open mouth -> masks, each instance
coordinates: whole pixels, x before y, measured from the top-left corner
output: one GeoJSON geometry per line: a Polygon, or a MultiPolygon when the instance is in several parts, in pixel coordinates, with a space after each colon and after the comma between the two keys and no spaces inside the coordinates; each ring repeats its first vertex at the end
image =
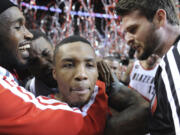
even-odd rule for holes
{"type": "Polygon", "coordinates": [[[18,48],[20,51],[24,51],[30,48],[30,44],[24,44],[26,45],[22,45],[18,48]]]}
{"type": "Polygon", "coordinates": [[[32,48],[31,47],[31,43],[27,41],[25,42],[20,43],[18,49],[20,53],[20,56],[24,59],[28,59],[29,57],[29,53],[28,49],[32,48]]]}
{"type": "Polygon", "coordinates": [[[24,51],[30,48],[31,46],[31,42],[27,41],[23,41],[25,42],[21,42],[19,45],[18,50],[23,51],[24,51]]]}

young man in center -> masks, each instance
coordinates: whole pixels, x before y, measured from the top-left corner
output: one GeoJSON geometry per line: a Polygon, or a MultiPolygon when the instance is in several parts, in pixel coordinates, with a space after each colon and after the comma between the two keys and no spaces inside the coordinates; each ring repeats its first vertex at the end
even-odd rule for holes
{"type": "Polygon", "coordinates": [[[67,103],[73,107],[78,107],[82,110],[86,110],[84,114],[86,126],[85,126],[80,134],[86,134],[93,135],[97,134],[99,135],[103,133],[105,126],[106,118],[108,117],[109,113],[107,101],[107,96],[105,93],[105,86],[103,82],[97,81],[98,77],[98,73],[96,61],[96,57],[95,52],[90,43],[85,39],[79,36],[71,36],[66,38],[59,43],[56,47],[54,54],[54,58],[53,63],[54,61],[53,77],[57,82],[59,90],[59,93],[50,96],[67,103]],[[90,123],[94,123],[93,125],[90,123]]]}

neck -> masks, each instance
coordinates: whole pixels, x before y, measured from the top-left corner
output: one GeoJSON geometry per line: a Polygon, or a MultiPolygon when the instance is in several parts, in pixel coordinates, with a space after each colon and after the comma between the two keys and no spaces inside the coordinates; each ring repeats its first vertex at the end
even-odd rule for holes
{"type": "Polygon", "coordinates": [[[144,61],[140,61],[141,65],[146,69],[153,69],[151,68],[155,67],[156,64],[149,65],[145,59],[144,61]]]}
{"type": "Polygon", "coordinates": [[[168,51],[174,43],[177,38],[180,34],[179,26],[175,25],[177,26],[169,26],[165,29],[167,29],[164,33],[163,35],[162,33],[162,42],[161,47],[157,50],[157,54],[161,57],[163,57],[168,51]]]}
{"type": "Polygon", "coordinates": [[[61,101],[63,101],[62,97],[60,93],[56,93],[55,95],[55,99],[61,101]]]}

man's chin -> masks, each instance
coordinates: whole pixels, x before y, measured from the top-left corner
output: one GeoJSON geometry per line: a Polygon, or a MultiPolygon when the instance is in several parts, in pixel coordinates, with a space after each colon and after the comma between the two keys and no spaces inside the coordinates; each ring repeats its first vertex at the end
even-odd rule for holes
{"type": "Polygon", "coordinates": [[[27,65],[28,61],[28,59],[21,58],[21,60],[20,58],[18,64],[19,62],[19,65],[23,66],[27,65]]]}
{"type": "Polygon", "coordinates": [[[146,53],[142,53],[144,54],[138,54],[137,57],[139,60],[146,60],[150,55],[146,53]]]}
{"type": "Polygon", "coordinates": [[[80,100],[82,101],[71,102],[69,105],[72,107],[81,107],[85,105],[89,100],[80,100]]]}
{"type": "Polygon", "coordinates": [[[69,99],[69,101],[70,104],[69,105],[73,107],[81,107],[88,103],[92,95],[92,91],[89,91],[89,92],[85,94],[84,92],[84,94],[80,93],[73,93],[73,96],[71,96],[75,98],[69,99]],[[73,99],[75,100],[72,100],[73,99]]]}
{"type": "Polygon", "coordinates": [[[79,107],[79,108],[83,106],[84,104],[80,102],[76,102],[74,103],[69,103],[69,106],[72,107],[79,107]]]}
{"type": "Polygon", "coordinates": [[[15,68],[21,70],[22,68],[22,70],[27,68],[28,64],[28,59],[23,58],[21,57],[20,59],[19,57],[15,68]]]}

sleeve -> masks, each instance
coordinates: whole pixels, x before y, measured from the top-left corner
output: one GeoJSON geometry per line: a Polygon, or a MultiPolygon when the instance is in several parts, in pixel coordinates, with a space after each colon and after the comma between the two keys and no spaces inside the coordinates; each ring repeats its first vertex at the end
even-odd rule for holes
{"type": "Polygon", "coordinates": [[[25,135],[34,135],[32,134],[41,135],[75,135],[79,133],[83,126],[84,121],[81,111],[76,108],[71,108],[65,103],[44,97],[40,97],[36,98],[33,94],[27,91],[22,87],[21,87],[12,79],[5,76],[0,76],[0,134],[25,135]]]}

